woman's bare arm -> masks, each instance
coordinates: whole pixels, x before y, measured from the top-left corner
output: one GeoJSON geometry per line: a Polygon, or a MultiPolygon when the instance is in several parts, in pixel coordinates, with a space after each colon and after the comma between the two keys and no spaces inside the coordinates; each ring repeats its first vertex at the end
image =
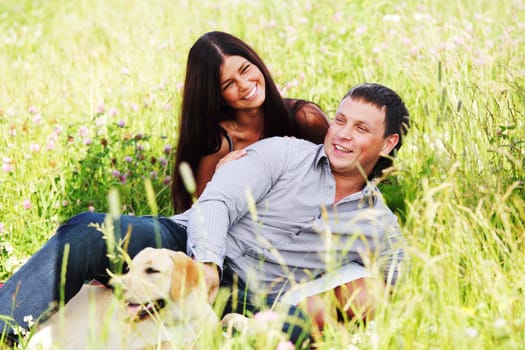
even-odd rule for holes
{"type": "Polygon", "coordinates": [[[196,196],[199,197],[204,190],[205,186],[211,179],[216,170],[219,161],[229,153],[229,144],[227,138],[222,136],[222,140],[220,148],[217,152],[204,156],[199,163],[199,165],[196,174],[196,196]]]}

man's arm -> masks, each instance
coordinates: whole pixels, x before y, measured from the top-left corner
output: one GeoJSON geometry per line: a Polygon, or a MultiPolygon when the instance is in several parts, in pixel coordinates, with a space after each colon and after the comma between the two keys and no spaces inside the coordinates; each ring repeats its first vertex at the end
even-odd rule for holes
{"type": "Polygon", "coordinates": [[[211,305],[213,303],[218,293],[220,280],[219,271],[218,266],[213,263],[204,263],[203,265],[206,284],[208,288],[208,301],[211,305]]]}
{"type": "Polygon", "coordinates": [[[378,290],[383,288],[372,278],[368,277],[360,278],[337,287],[333,291],[334,300],[328,300],[326,296],[320,295],[309,296],[301,305],[305,310],[314,324],[316,330],[321,331],[329,319],[337,319],[336,308],[348,319],[357,319],[363,321],[368,321],[374,318],[374,308],[378,301],[377,297],[383,294],[378,290]]]}
{"type": "Polygon", "coordinates": [[[295,140],[280,138],[270,138],[259,142],[247,148],[247,155],[240,159],[226,164],[218,169],[197,202],[191,209],[187,230],[188,234],[188,251],[197,261],[211,263],[222,269],[227,248],[226,245],[228,230],[246,215],[249,215],[250,203],[247,199],[247,191],[255,203],[262,199],[278,179],[286,166],[286,160],[290,143],[295,140]]]}
{"type": "MultiPolygon", "coordinates": [[[[399,273],[400,266],[404,259],[403,249],[404,241],[393,214],[384,216],[381,221],[384,225],[384,231],[382,235],[376,252],[377,256],[377,263],[384,274],[376,276],[366,273],[359,275],[359,269],[353,268],[355,279],[342,283],[331,290],[332,293],[327,293],[333,297],[328,299],[326,293],[307,296],[301,304],[318,330],[322,329],[328,320],[337,317],[336,310],[344,317],[348,319],[357,319],[365,322],[373,319],[375,310],[379,302],[384,296],[385,286],[395,284],[399,273]]],[[[388,207],[379,206],[386,209],[389,214],[388,207]]]]}

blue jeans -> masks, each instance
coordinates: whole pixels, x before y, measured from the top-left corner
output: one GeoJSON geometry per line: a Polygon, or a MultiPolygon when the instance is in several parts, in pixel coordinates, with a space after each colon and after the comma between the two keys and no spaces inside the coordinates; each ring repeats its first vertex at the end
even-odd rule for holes
{"type": "MultiPolygon", "coordinates": [[[[52,305],[57,305],[60,301],[67,302],[78,292],[86,281],[95,279],[104,284],[110,280],[107,270],[118,273],[108,257],[107,241],[103,237],[103,232],[93,224],[101,226],[104,222],[106,214],[86,212],[73,217],[59,228],[55,234],[0,288],[0,335],[4,332],[13,333],[12,324],[1,317],[6,316],[14,320],[16,324],[24,328],[29,328],[24,318],[30,314],[35,321],[53,309],[52,305]],[[63,264],[66,246],[68,245],[67,264],[63,264]],[[61,274],[66,275],[62,280],[61,274]]],[[[140,251],[147,247],[167,248],[176,251],[186,252],[187,233],[186,228],[165,217],[141,216],[122,216],[114,224],[115,241],[123,241],[123,237],[130,233],[129,239],[122,244],[125,248],[131,259],[140,251]]],[[[309,333],[301,326],[286,323],[283,328],[293,342],[303,339],[309,333]]],[[[242,297],[233,299],[246,301],[245,305],[227,306],[225,312],[258,312],[250,302],[249,293],[246,298],[242,297]]],[[[308,323],[308,317],[298,309],[292,306],[288,313],[301,320],[301,324],[308,323]]],[[[231,278],[226,278],[221,282],[221,286],[230,287],[231,278]]],[[[242,292],[245,288],[239,288],[242,292]]]]}
{"type": "MultiPolygon", "coordinates": [[[[106,270],[114,268],[107,256],[107,248],[103,233],[91,224],[103,225],[106,214],[85,212],[72,218],[58,229],[55,235],[50,238],[41,249],[34,254],[0,289],[0,314],[12,318],[20,326],[28,329],[28,324],[24,321],[24,317],[30,315],[36,320],[50,310],[50,306],[61,301],[67,302],[77,293],[86,281],[95,279],[105,284],[110,280],[106,270]],[[60,278],[63,268],[64,246],[69,246],[67,263],[64,267],[65,277],[63,284],[60,278]]],[[[127,252],[132,259],[144,247],[163,247],[178,251],[186,252],[186,229],[167,218],[146,216],[142,217],[122,216],[114,225],[115,240],[120,240],[129,230],[130,236],[127,252]]],[[[0,318],[0,334],[6,329],[10,334],[12,330],[4,318],[0,318]]]]}
{"type": "MultiPolygon", "coordinates": [[[[234,277],[235,273],[228,267],[223,268],[223,275],[220,285],[222,289],[224,287],[230,290],[230,294],[223,311],[223,315],[232,312],[238,313],[250,316],[256,313],[261,309],[252,302],[252,297],[245,284],[242,280],[234,277]],[[233,296],[233,291],[237,291],[237,295],[233,296]]],[[[282,306],[286,305],[287,313],[286,319],[282,326],[282,332],[286,334],[291,341],[296,345],[296,349],[300,349],[309,348],[310,344],[305,342],[310,338],[311,321],[308,315],[301,309],[293,305],[281,304],[282,306]]],[[[275,300],[271,298],[267,298],[263,303],[269,307],[275,305],[275,300]]]]}

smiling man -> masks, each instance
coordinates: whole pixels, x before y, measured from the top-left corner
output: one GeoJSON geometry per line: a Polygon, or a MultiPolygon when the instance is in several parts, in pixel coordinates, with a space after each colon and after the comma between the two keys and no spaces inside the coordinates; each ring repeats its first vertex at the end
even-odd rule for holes
{"type": "Polygon", "coordinates": [[[330,126],[323,146],[296,139],[271,138],[248,147],[245,158],[227,164],[221,167],[187,216],[188,252],[199,261],[208,263],[207,274],[212,290],[224,284],[229,274],[236,275],[252,296],[261,295],[272,301],[279,300],[293,304],[305,301],[307,313],[320,329],[324,326],[325,308],[318,295],[333,288],[341,305],[346,305],[349,299],[354,300],[351,308],[346,311],[348,317],[366,317],[374,308],[367,294],[368,272],[362,267],[370,260],[379,262],[380,268],[384,273],[385,282],[394,283],[404,254],[399,244],[401,239],[396,217],[384,203],[378,190],[369,180],[380,175],[385,168],[391,165],[396,150],[400,147],[409,122],[407,109],[399,96],[389,88],[376,84],[363,84],[353,88],[344,97],[330,126]],[[298,288],[292,288],[295,283],[310,281],[298,288]],[[219,280],[219,271],[223,272],[223,281],[219,280]]]}
{"type": "MultiPolygon", "coordinates": [[[[206,265],[206,276],[212,300],[219,286],[240,290],[244,295],[230,298],[225,311],[257,311],[265,303],[288,304],[289,313],[299,317],[301,322],[284,324],[283,328],[294,342],[300,342],[309,336],[308,319],[322,329],[325,318],[325,306],[320,303],[319,294],[333,290],[341,306],[351,304],[352,308],[341,308],[346,317],[363,317],[369,315],[374,306],[368,297],[367,279],[371,278],[366,268],[371,261],[383,272],[385,283],[395,283],[403,257],[401,234],[396,217],[385,204],[377,188],[369,180],[381,175],[402,143],[405,129],[409,125],[408,112],[401,98],[389,88],[376,84],[363,84],[353,88],[344,96],[322,146],[298,139],[277,137],[262,140],[246,148],[246,155],[219,168],[196,203],[187,212],[168,218],[123,216],[119,217],[120,227],[114,234],[131,233],[126,250],[131,258],[146,247],[162,247],[177,251],[184,251],[206,265]],[[300,302],[305,308],[296,308],[300,302]]],[[[91,223],[105,221],[102,213],[83,213],[66,222],[33,257],[0,288],[0,315],[5,315],[24,328],[24,317],[30,315],[37,320],[63,292],[66,303],[78,292],[86,280],[96,279],[107,284],[111,267],[107,254],[106,239],[91,223]],[[65,288],[59,279],[65,271],[65,288]],[[64,251],[69,251],[67,262],[64,266],[64,251]]],[[[0,317],[0,332],[12,333],[11,326],[0,317]]]]}
{"type": "Polygon", "coordinates": [[[366,94],[359,95],[360,89],[356,88],[343,99],[325,138],[324,149],[329,160],[331,169],[336,182],[336,194],[334,204],[349,193],[356,192],[363,187],[365,178],[362,174],[370,174],[380,158],[388,156],[399,142],[400,137],[399,133],[386,134],[386,113],[387,109],[385,105],[377,105],[373,100],[368,102],[366,94]]]}

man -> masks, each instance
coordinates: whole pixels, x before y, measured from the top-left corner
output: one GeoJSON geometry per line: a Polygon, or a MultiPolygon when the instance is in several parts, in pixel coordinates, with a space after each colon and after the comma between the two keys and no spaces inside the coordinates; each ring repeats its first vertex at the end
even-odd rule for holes
{"type": "MultiPolygon", "coordinates": [[[[225,165],[208,185],[191,212],[188,228],[188,250],[199,261],[206,262],[209,283],[215,290],[220,284],[219,273],[225,266],[239,276],[252,293],[258,292],[272,299],[279,299],[291,287],[291,283],[304,281],[327,272],[329,267],[338,268],[351,263],[353,268],[340,270],[349,275],[360,269],[357,280],[348,279],[344,284],[346,292],[339,285],[335,292],[343,306],[353,291],[359,291],[358,304],[348,310],[348,316],[353,317],[358,309],[362,318],[371,306],[367,297],[365,275],[360,268],[370,254],[377,256],[385,273],[385,280],[395,281],[402,252],[396,245],[399,233],[395,217],[383,202],[376,188],[366,181],[377,175],[392,162],[390,158],[401,145],[404,132],[408,124],[408,112],[398,95],[388,88],[375,84],[365,84],[353,88],[342,100],[322,146],[316,146],[301,140],[272,138],[248,148],[246,157],[225,165]],[[328,241],[324,238],[328,235],[332,238],[328,241]]],[[[320,306],[315,291],[306,290],[307,310],[318,326],[323,327],[324,305],[320,306]]]]}
{"type": "MultiPolygon", "coordinates": [[[[385,274],[385,282],[395,282],[403,254],[397,242],[400,234],[395,216],[385,205],[378,191],[369,181],[392,163],[390,158],[402,143],[404,127],[408,126],[408,112],[400,97],[391,89],[375,84],[364,84],[351,89],[342,100],[326,136],[324,145],[315,145],[303,140],[277,137],[263,140],[247,148],[247,156],[224,165],[218,170],[195,205],[185,213],[169,218],[136,217],[122,216],[116,235],[131,233],[126,252],[132,257],[147,246],[162,246],[173,250],[186,251],[198,261],[206,263],[206,273],[212,301],[220,285],[231,286],[236,280],[243,288],[252,307],[261,296],[266,302],[295,300],[291,304],[306,298],[306,311],[320,327],[324,321],[318,307],[318,294],[332,287],[343,303],[348,296],[341,288],[357,291],[365,313],[369,307],[366,290],[366,273],[354,273],[369,261],[377,261],[385,274]],[[300,297],[290,295],[296,283],[315,279],[327,281],[320,287],[306,284],[300,297]],[[334,280],[329,273],[334,270],[341,272],[334,280]]],[[[48,309],[50,303],[69,299],[78,292],[85,280],[97,279],[105,284],[108,280],[107,270],[111,267],[102,233],[93,223],[104,223],[104,214],[85,213],[76,216],[59,228],[57,232],[0,290],[0,315],[12,316],[20,326],[25,327],[24,318],[30,314],[35,320],[48,309]],[[65,281],[61,285],[60,274],[65,269],[65,281]],[[68,264],[63,266],[64,256],[68,264]]],[[[291,326],[287,330],[293,340],[299,341],[302,329],[291,326]]],[[[0,318],[0,331],[5,328],[9,334],[13,329],[0,318]]],[[[245,307],[230,305],[228,310],[236,311],[245,307]]]]}

